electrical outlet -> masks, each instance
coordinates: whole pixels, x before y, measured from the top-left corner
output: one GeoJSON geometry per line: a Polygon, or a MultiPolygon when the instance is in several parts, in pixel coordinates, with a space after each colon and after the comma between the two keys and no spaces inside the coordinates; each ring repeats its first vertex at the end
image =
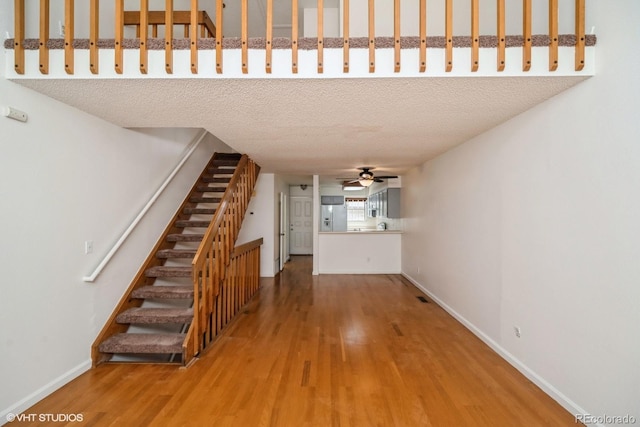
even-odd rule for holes
{"type": "Polygon", "coordinates": [[[85,254],[91,254],[93,251],[93,241],[85,241],[85,254]]]}
{"type": "Polygon", "coordinates": [[[521,331],[520,327],[516,326],[514,326],[514,332],[516,337],[519,338],[521,337],[521,331]]]}

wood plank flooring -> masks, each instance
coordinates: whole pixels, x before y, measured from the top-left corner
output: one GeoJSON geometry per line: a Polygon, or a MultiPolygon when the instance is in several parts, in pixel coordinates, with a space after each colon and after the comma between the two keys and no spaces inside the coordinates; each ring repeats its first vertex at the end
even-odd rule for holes
{"type": "Polygon", "coordinates": [[[263,279],[263,288],[214,344],[188,369],[156,365],[102,365],[83,375],[31,408],[24,413],[82,414],[84,421],[70,425],[116,426],[371,426],[575,426],[575,418],[519,373],[433,302],[424,303],[416,298],[422,294],[398,275],[333,275],[311,276],[311,257],[294,257],[277,279],[263,279]]]}

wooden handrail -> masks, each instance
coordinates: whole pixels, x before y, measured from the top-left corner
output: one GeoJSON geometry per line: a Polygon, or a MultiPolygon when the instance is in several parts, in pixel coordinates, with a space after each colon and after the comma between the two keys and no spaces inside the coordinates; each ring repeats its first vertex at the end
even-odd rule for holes
{"type": "MultiPolygon", "coordinates": [[[[218,75],[223,72],[224,35],[222,31],[224,0],[215,0],[215,25],[206,11],[197,8],[205,2],[189,0],[189,10],[174,11],[174,0],[164,0],[165,10],[149,11],[149,0],[139,0],[140,10],[124,10],[125,0],[114,0],[114,65],[117,75],[124,72],[124,49],[135,46],[124,39],[124,26],[136,25],[136,34],[139,39],[140,58],[138,66],[142,74],[147,73],[149,65],[148,50],[158,49],[157,39],[159,26],[164,26],[165,72],[173,74],[173,50],[180,47],[174,45],[174,25],[184,25],[183,37],[189,41],[191,73],[198,74],[198,59],[209,52],[199,50],[198,39],[206,37],[215,37],[215,68],[218,75]]],[[[350,30],[355,19],[366,25],[369,73],[376,72],[376,44],[387,46],[388,40],[377,33],[376,21],[384,18],[393,24],[393,72],[400,72],[404,44],[418,48],[418,70],[425,73],[427,60],[427,1],[444,4],[444,45],[438,36],[432,36],[439,48],[444,48],[445,72],[453,71],[454,47],[466,45],[466,36],[454,37],[454,0],[416,0],[419,11],[416,34],[401,35],[401,26],[409,21],[401,16],[401,0],[393,0],[393,15],[381,17],[375,14],[375,0],[369,0],[359,4],[344,0],[342,4],[343,23],[341,39],[343,73],[347,73],[353,68],[350,62],[350,50],[358,40],[351,37],[350,30]],[[355,16],[351,7],[361,7],[360,16],[355,16]]],[[[76,0],[65,0],[55,5],[64,8],[64,68],[67,74],[74,74],[75,49],[84,44],[86,39],[75,40],[75,27],[89,29],[89,68],[92,74],[99,74],[99,46],[106,41],[99,38],[99,23],[106,20],[99,13],[99,0],[89,0],[78,7],[76,0]],[[76,25],[76,9],[88,12],[89,25],[76,25]]],[[[30,22],[25,23],[25,0],[14,0],[15,35],[12,43],[14,51],[14,69],[17,74],[25,74],[25,49],[34,49],[34,39],[25,44],[25,35],[30,22]]],[[[40,15],[38,44],[39,54],[38,62],[40,74],[49,74],[49,49],[59,48],[59,41],[50,40],[50,0],[40,0],[40,15]]],[[[563,46],[575,39],[575,71],[582,71],[585,66],[585,48],[591,42],[585,32],[585,0],[562,0],[575,3],[575,38],[563,37],[563,46]]],[[[532,36],[533,26],[532,0],[522,0],[522,72],[531,70],[533,59],[532,46],[540,46],[541,37],[532,36]]],[[[505,0],[496,0],[497,39],[495,43],[497,57],[496,70],[503,71],[506,65],[506,49],[516,47],[506,34],[507,5],[505,0]]],[[[557,70],[560,38],[558,32],[559,0],[548,0],[549,71],[557,70]]],[[[481,45],[479,0],[469,0],[471,31],[470,38],[471,72],[478,72],[481,45]]],[[[284,48],[284,44],[274,37],[274,0],[266,0],[265,71],[270,74],[273,69],[273,49],[284,48]]],[[[336,41],[325,37],[324,0],[317,0],[317,38],[315,42],[317,53],[316,74],[325,72],[325,49],[330,43],[333,49],[336,41]]],[[[239,0],[241,29],[240,40],[242,74],[248,73],[250,40],[249,36],[250,10],[247,0],[239,0]]],[[[291,0],[291,72],[295,74],[299,70],[298,9],[299,0],[291,0]]],[[[309,40],[305,40],[305,49],[309,48],[309,40]]]]}
{"type": "Polygon", "coordinates": [[[233,252],[232,257],[237,257],[254,249],[262,245],[264,239],[262,238],[258,238],[260,239],[257,239],[235,247],[233,252]]]}

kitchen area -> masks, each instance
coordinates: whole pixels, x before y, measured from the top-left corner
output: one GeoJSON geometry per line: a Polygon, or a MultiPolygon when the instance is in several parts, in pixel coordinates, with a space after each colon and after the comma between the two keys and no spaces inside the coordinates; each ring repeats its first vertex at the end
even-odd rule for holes
{"type": "Polygon", "coordinates": [[[347,187],[339,185],[320,185],[320,206],[319,243],[319,257],[318,270],[320,274],[397,274],[401,272],[401,241],[402,235],[400,178],[387,182],[374,184],[368,187],[347,187]]]}

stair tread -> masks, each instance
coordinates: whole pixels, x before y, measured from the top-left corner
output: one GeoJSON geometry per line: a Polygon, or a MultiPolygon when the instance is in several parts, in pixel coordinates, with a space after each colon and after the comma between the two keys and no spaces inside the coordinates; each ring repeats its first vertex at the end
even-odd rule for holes
{"type": "Polygon", "coordinates": [[[191,277],[192,273],[192,266],[176,267],[157,266],[149,268],[145,272],[145,277],[191,277]]]}
{"type": "Polygon", "coordinates": [[[231,177],[224,177],[224,178],[208,176],[203,176],[201,179],[202,182],[207,183],[228,183],[231,181],[231,177]]]}
{"type": "Polygon", "coordinates": [[[206,193],[224,193],[226,189],[226,187],[220,187],[222,186],[214,187],[204,186],[200,186],[196,188],[197,192],[206,193]]]}
{"type": "Polygon", "coordinates": [[[211,166],[235,166],[239,163],[239,159],[232,159],[216,158],[218,159],[214,159],[211,163],[211,166]]]}
{"type": "Polygon", "coordinates": [[[177,227],[184,228],[190,227],[201,228],[206,228],[210,225],[210,221],[200,220],[179,220],[175,222],[175,226],[177,227]]]}
{"type": "Polygon", "coordinates": [[[193,203],[218,203],[221,201],[221,197],[190,197],[189,201],[193,203]]]}
{"type": "Polygon", "coordinates": [[[156,257],[161,259],[174,258],[194,258],[196,251],[195,249],[163,249],[165,250],[160,250],[156,252],[156,257]]]}
{"type": "Polygon", "coordinates": [[[146,334],[120,333],[110,337],[99,345],[99,351],[105,353],[131,353],[150,354],[154,353],[163,354],[182,353],[182,345],[186,336],[185,334],[146,334]]]}
{"type": "Polygon", "coordinates": [[[183,208],[183,213],[188,215],[195,214],[215,214],[216,209],[214,208],[185,208],[184,210],[183,208]]]}
{"type": "Polygon", "coordinates": [[[181,233],[183,234],[177,233],[179,234],[169,234],[167,237],[167,241],[171,242],[186,241],[199,241],[203,240],[204,234],[191,234],[181,233]]]}
{"type": "Polygon", "coordinates": [[[214,167],[209,167],[206,169],[207,173],[216,175],[221,174],[228,175],[232,175],[235,171],[236,167],[234,166],[212,166],[214,167]]]}
{"type": "Polygon", "coordinates": [[[193,286],[144,286],[134,290],[131,294],[133,298],[148,299],[192,299],[194,295],[193,286]]]}
{"type": "Polygon", "coordinates": [[[193,318],[193,308],[150,308],[134,307],[136,308],[131,308],[119,314],[116,318],[116,323],[129,324],[133,323],[138,324],[160,324],[175,323],[179,324],[190,323],[193,318]]]}
{"type": "Polygon", "coordinates": [[[230,153],[216,152],[215,155],[214,159],[234,159],[239,161],[241,159],[242,155],[243,154],[237,153],[230,153]]]}

